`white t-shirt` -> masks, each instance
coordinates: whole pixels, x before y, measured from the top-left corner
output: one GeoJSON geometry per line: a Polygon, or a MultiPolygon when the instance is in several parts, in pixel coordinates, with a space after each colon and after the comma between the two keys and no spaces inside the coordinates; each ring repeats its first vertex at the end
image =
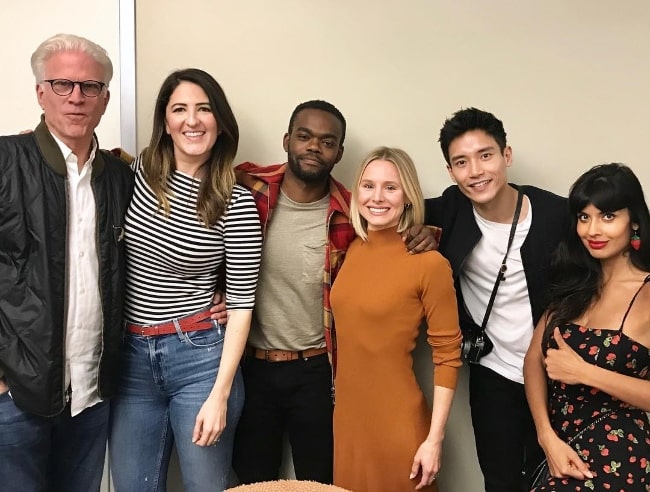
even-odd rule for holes
{"type": "MultiPolygon", "coordinates": [[[[523,360],[533,335],[533,320],[525,273],[520,251],[532,223],[532,207],[528,198],[523,196],[528,203],[528,213],[517,225],[514,239],[507,258],[505,277],[499,285],[496,297],[487,323],[486,332],[494,345],[494,350],[479,360],[480,364],[515,382],[523,383],[523,360]]],[[[481,326],[499,269],[507,248],[511,225],[489,221],[482,217],[474,210],[475,220],[483,236],[464,262],[460,278],[460,285],[467,310],[476,324],[481,326]]]]}

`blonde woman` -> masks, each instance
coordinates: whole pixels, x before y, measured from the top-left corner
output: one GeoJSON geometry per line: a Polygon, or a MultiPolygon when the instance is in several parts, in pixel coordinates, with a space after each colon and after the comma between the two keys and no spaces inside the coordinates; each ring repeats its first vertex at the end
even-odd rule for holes
{"type": "Polygon", "coordinates": [[[389,492],[411,490],[437,491],[435,480],[440,468],[445,427],[455,390],[460,359],[460,332],[451,269],[447,261],[436,251],[411,256],[405,249],[400,234],[412,226],[423,222],[424,214],[422,194],[413,162],[401,149],[382,147],[371,152],[363,161],[352,189],[351,220],[358,237],[351,245],[332,292],[332,304],[337,330],[337,341],[339,350],[334,421],[334,484],[355,491],[389,492]],[[424,395],[414,378],[412,353],[422,321],[427,323],[428,341],[432,348],[435,368],[433,410],[429,411],[424,395]]]}

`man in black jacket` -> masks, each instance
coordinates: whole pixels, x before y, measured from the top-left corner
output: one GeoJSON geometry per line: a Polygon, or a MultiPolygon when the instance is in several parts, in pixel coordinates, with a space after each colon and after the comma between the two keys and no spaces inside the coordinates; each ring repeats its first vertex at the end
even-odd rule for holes
{"type": "Polygon", "coordinates": [[[478,457],[485,481],[485,492],[520,492],[529,490],[527,477],[543,458],[525,396],[523,381],[523,360],[536,324],[545,310],[545,292],[551,255],[565,230],[567,216],[565,199],[539,188],[508,184],[506,169],[512,165],[512,149],[507,143],[503,123],[492,114],[473,108],[458,111],[446,121],[440,132],[440,143],[450,176],[456,184],[445,190],[441,197],[426,200],[426,224],[442,227],[440,251],[450,262],[454,273],[461,324],[465,336],[476,332],[483,322],[497,275],[507,250],[505,275],[499,285],[485,330],[495,348],[470,364],[470,404],[478,457]],[[511,247],[507,248],[520,191],[522,195],[521,207],[511,247]]]}
{"type": "Polygon", "coordinates": [[[44,41],[31,56],[38,100],[44,115],[34,133],[0,138],[0,484],[25,491],[59,490],[76,491],[99,490],[104,462],[109,411],[107,399],[115,390],[122,319],[122,295],[124,276],[123,218],[132,193],[133,177],[129,168],[110,154],[100,150],[94,132],[109,102],[108,85],[112,76],[112,64],[104,49],[83,37],[61,34],[44,41]]]}

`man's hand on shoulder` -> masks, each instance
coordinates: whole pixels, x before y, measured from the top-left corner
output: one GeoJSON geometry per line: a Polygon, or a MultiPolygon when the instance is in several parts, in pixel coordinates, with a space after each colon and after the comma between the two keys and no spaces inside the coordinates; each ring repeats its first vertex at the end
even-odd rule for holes
{"type": "Polygon", "coordinates": [[[111,150],[110,149],[110,153],[119,158],[126,163],[126,164],[131,165],[135,159],[135,157],[130,154],[123,149],[121,148],[115,148],[111,150]]]}
{"type": "Polygon", "coordinates": [[[415,254],[438,249],[442,229],[433,226],[419,225],[415,225],[402,233],[402,239],[404,242],[409,253],[415,254]]]}
{"type": "Polygon", "coordinates": [[[211,319],[216,321],[222,325],[226,325],[228,320],[225,298],[222,292],[217,290],[214,294],[213,299],[213,305],[210,310],[211,314],[211,319]]]}

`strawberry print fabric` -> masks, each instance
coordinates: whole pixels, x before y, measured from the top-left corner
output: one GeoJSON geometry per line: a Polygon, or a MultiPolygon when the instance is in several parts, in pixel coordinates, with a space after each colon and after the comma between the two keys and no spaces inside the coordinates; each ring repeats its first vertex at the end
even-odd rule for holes
{"type": "MultiPolygon", "coordinates": [[[[592,387],[551,382],[549,407],[551,422],[558,436],[566,442],[591,422],[598,420],[599,415],[614,409],[612,414],[589,428],[571,444],[594,474],[594,478],[585,480],[549,478],[542,486],[536,488],[534,492],[559,491],[563,492],[576,491],[650,492],[650,425],[646,413],[592,387]]],[[[650,368],[650,349],[634,341],[620,330],[593,329],[567,323],[561,330],[563,338],[586,361],[615,372],[639,378],[647,379],[650,368]]],[[[556,344],[551,339],[551,347],[556,344]]]]}

